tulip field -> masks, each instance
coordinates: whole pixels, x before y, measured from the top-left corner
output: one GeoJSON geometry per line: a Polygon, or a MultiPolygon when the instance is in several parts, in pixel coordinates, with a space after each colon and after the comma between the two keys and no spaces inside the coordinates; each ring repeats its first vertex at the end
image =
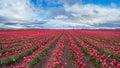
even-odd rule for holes
{"type": "Polygon", "coordinates": [[[120,68],[120,30],[0,30],[0,68],[120,68]]]}

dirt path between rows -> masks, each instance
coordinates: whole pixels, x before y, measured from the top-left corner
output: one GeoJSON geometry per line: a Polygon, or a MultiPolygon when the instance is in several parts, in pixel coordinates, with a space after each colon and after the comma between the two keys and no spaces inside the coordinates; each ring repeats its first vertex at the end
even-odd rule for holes
{"type": "Polygon", "coordinates": [[[55,46],[49,50],[46,56],[42,57],[42,58],[39,63],[38,63],[33,67],[36,68],[47,68],[47,65],[48,61],[52,56],[53,51],[56,49],[56,46],[55,46]]]}
{"type": "Polygon", "coordinates": [[[65,44],[63,56],[64,60],[63,63],[67,63],[65,66],[65,68],[73,68],[72,65],[72,60],[70,60],[71,53],[70,49],[68,45],[69,42],[67,36],[65,34],[64,38],[65,36],[65,42],[64,46],[65,44]]]}
{"type": "Polygon", "coordinates": [[[89,57],[85,55],[84,59],[85,57],[84,62],[86,64],[86,68],[96,68],[93,63],[89,60],[89,57]]]}
{"type": "MultiPolygon", "coordinates": [[[[63,36],[65,37],[64,41],[65,40],[64,46],[65,45],[63,52],[64,51],[63,55],[64,61],[63,59],[62,64],[63,66],[66,62],[65,68],[73,68],[72,65],[72,61],[70,59],[71,52],[69,46],[68,45],[68,41],[67,36],[63,36]]],[[[52,60],[51,59],[53,56],[52,55],[55,49],[56,50],[57,49],[55,45],[54,47],[49,50],[47,55],[43,57],[42,58],[39,63],[38,63],[33,67],[36,68],[47,68],[48,60],[52,60]]],[[[49,63],[52,64],[52,62],[49,63]]],[[[57,42],[57,44],[58,44],[58,43],[57,42]]]]}
{"type": "MultiPolygon", "coordinates": [[[[97,68],[93,65],[95,64],[89,60],[90,58],[90,56],[88,55],[86,55],[82,52],[84,55],[84,61],[82,61],[86,64],[86,68],[97,68]]],[[[80,51],[82,51],[82,50],[79,46],[80,51]]]]}

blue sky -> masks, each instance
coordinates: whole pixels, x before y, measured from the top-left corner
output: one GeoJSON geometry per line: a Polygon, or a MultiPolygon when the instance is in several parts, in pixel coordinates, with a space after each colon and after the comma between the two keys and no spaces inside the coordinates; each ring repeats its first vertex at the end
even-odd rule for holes
{"type": "Polygon", "coordinates": [[[31,28],[40,29],[77,29],[113,29],[120,28],[120,0],[0,0],[0,29],[33,29],[31,28]]]}

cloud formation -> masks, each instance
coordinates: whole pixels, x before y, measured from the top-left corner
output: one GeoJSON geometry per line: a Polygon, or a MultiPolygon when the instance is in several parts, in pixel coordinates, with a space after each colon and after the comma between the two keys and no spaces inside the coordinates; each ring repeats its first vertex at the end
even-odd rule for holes
{"type": "Polygon", "coordinates": [[[70,29],[74,28],[79,29],[90,29],[95,28],[99,29],[103,28],[120,28],[118,25],[120,25],[120,8],[117,8],[115,3],[112,3],[112,1],[110,6],[103,6],[95,4],[87,3],[89,4],[84,4],[83,5],[82,0],[54,0],[50,1],[50,0],[36,0],[37,4],[34,3],[33,4],[34,0],[31,4],[31,0],[0,0],[0,28],[10,29],[8,28],[17,29],[27,29],[32,28],[49,29],[70,29]],[[44,5],[43,2],[43,1],[46,3],[44,5]],[[48,6],[52,6],[53,7],[50,7],[48,6]],[[47,4],[48,7],[47,7],[46,7],[47,4]],[[41,5],[42,3],[43,5],[41,5]],[[37,5],[37,8],[36,6],[37,5]],[[41,6],[38,6],[39,5],[41,6]]]}
{"type": "Polygon", "coordinates": [[[15,20],[13,19],[20,20],[26,20],[24,21],[29,20],[30,20],[33,15],[34,17],[35,13],[33,10],[34,8],[29,6],[31,5],[28,3],[28,0],[1,0],[0,3],[1,8],[0,9],[0,16],[4,16],[3,17],[13,20],[11,19],[15,20]]]}

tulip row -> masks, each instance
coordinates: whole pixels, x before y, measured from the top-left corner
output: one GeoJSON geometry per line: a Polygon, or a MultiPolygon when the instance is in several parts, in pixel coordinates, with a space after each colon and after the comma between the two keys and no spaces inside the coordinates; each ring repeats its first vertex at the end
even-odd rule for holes
{"type": "Polygon", "coordinates": [[[82,62],[84,59],[84,55],[81,51],[79,47],[75,44],[72,38],[68,35],[69,45],[70,49],[74,52],[72,54],[74,61],[75,59],[75,64],[77,64],[73,66],[76,68],[86,68],[86,64],[82,62]]]}
{"type": "MultiPolygon", "coordinates": [[[[19,53],[16,55],[12,56],[9,58],[5,58],[0,60],[1,62],[1,64],[11,64],[9,63],[14,62],[18,59],[21,58],[30,54],[38,48],[38,45],[38,44],[43,42],[48,42],[48,40],[46,39],[44,40],[39,42],[34,44],[35,45],[30,46],[26,48],[25,47],[21,50],[26,52],[22,53],[24,52],[19,53]],[[36,44],[37,46],[35,46],[36,44]],[[45,41],[45,40],[46,40],[47,41],[45,41]]],[[[52,38],[52,37],[51,36],[51,38],[52,38]]],[[[45,44],[46,43],[44,43],[44,44],[45,44]]]]}
{"type": "Polygon", "coordinates": [[[118,31],[114,31],[94,30],[15,30],[1,31],[0,29],[0,67],[3,68],[40,68],[38,67],[45,68],[120,68],[120,45],[120,32],[118,31]]]}
{"type": "Polygon", "coordinates": [[[12,47],[21,46],[21,45],[26,45],[27,43],[33,42],[41,38],[42,36],[39,36],[40,35],[36,36],[36,37],[33,37],[28,39],[25,39],[20,42],[16,42],[12,44],[2,45],[2,49],[12,48],[12,47]],[[37,36],[38,38],[36,38],[37,36]],[[39,36],[39,37],[38,37],[39,36]]]}
{"type": "MultiPolygon", "coordinates": [[[[18,32],[14,31],[16,32],[7,32],[1,33],[1,37],[2,36],[0,40],[1,45],[2,44],[6,44],[7,45],[8,44],[15,43],[19,42],[18,43],[21,41],[25,41],[23,40],[30,39],[28,38],[32,36],[30,34],[32,33],[26,33],[22,31],[23,32],[18,32]]],[[[33,33],[32,35],[34,35],[33,33]]]]}
{"type": "Polygon", "coordinates": [[[22,40],[24,41],[18,42],[17,42],[13,44],[2,45],[2,49],[3,49],[7,51],[8,48],[9,49],[13,49],[13,47],[19,47],[17,46],[21,47],[21,46],[30,44],[30,42],[34,42],[40,39],[42,39],[47,36],[47,38],[49,34],[45,35],[44,36],[42,35],[35,35],[35,36],[31,38],[30,36],[29,38],[22,40]],[[6,48],[7,48],[7,49],[6,49],[6,48]]]}
{"type": "Polygon", "coordinates": [[[116,59],[112,59],[111,56],[112,55],[108,55],[105,53],[106,54],[103,53],[99,50],[94,49],[94,46],[92,46],[88,44],[84,43],[85,42],[81,40],[76,37],[75,36],[74,34],[75,39],[79,42],[81,46],[89,51],[89,56],[90,54],[91,58],[96,60],[100,62],[98,62],[99,66],[99,68],[102,64],[102,68],[107,67],[114,67],[119,68],[119,63],[117,63],[116,59]],[[99,53],[99,51],[100,51],[100,52],[99,53]],[[111,59],[111,60],[110,61],[110,59],[111,59]],[[113,62],[114,61],[116,62],[113,62]],[[112,64],[112,65],[111,66],[111,64],[112,64]]]}
{"type": "Polygon", "coordinates": [[[13,66],[12,64],[13,68],[14,68],[24,66],[24,68],[29,67],[31,67],[32,68],[35,63],[39,62],[39,61],[43,55],[44,56],[47,52],[49,47],[54,41],[55,43],[55,39],[56,40],[58,36],[55,37],[55,38],[50,41],[49,41],[45,44],[41,46],[39,46],[37,50],[35,50],[32,54],[28,56],[24,56],[22,63],[20,66],[19,65],[13,66]]]}
{"type": "MultiPolygon", "coordinates": [[[[98,42],[102,44],[108,46],[106,47],[110,47],[119,48],[120,49],[119,45],[120,44],[114,41],[107,42],[107,39],[103,39],[105,38],[103,36],[102,40],[98,37],[93,37],[89,36],[91,37],[87,37],[93,40],[94,42],[98,42]]],[[[107,36],[106,35],[106,37],[107,37],[107,36]]]]}
{"type": "MultiPolygon", "coordinates": [[[[47,42],[49,40],[49,38],[46,39],[46,38],[44,39],[29,43],[30,45],[25,45],[25,46],[23,46],[21,48],[18,48],[16,49],[15,47],[11,52],[10,51],[8,52],[8,51],[3,54],[1,54],[1,56],[0,57],[5,56],[5,57],[9,57],[13,55],[17,55],[17,54],[21,53],[27,49],[31,49],[33,46],[37,46],[37,45],[47,42]],[[45,40],[47,40],[45,41],[45,40]]],[[[4,51],[1,51],[1,52],[4,52],[4,51]]],[[[6,50],[5,51],[6,51],[6,50]]]]}
{"type": "MultiPolygon", "coordinates": [[[[56,46],[56,48],[53,53],[52,56],[53,57],[49,60],[48,61],[47,68],[64,68],[64,65],[62,65],[62,61],[64,60],[63,56],[64,42],[64,36],[62,36],[58,42],[56,46]]],[[[64,64],[65,64],[65,63],[64,62],[64,64]]]]}
{"type": "Polygon", "coordinates": [[[120,49],[119,45],[120,47],[120,43],[118,42],[120,42],[119,38],[120,36],[119,32],[112,32],[98,31],[93,31],[95,32],[91,31],[90,32],[86,33],[88,32],[81,32],[83,33],[79,32],[81,34],[78,36],[85,37],[89,38],[95,41],[99,41],[98,42],[108,46],[111,47],[111,46],[117,48],[119,48],[120,49]]]}
{"type": "Polygon", "coordinates": [[[116,58],[119,62],[120,60],[120,56],[119,53],[120,55],[120,50],[119,49],[112,46],[108,46],[104,44],[102,44],[99,42],[93,40],[89,38],[82,38],[85,42],[91,45],[103,53],[105,53],[111,55],[111,57],[116,58]]]}
{"type": "MultiPolygon", "coordinates": [[[[96,37],[94,40],[93,38],[84,36],[83,38],[82,36],[82,39],[87,41],[94,45],[96,45],[96,46],[104,49],[110,52],[112,52],[116,54],[120,54],[120,49],[117,45],[117,48],[116,45],[113,45],[105,43],[101,43],[101,41],[96,41],[96,37]]],[[[79,36],[79,35],[78,34],[78,36],[79,36]]],[[[99,39],[99,38],[98,37],[98,39],[99,39]]],[[[104,41],[104,40],[103,39],[103,41],[104,41]]]]}
{"type": "Polygon", "coordinates": [[[5,48],[9,48],[13,46],[20,46],[23,45],[28,42],[29,43],[29,42],[32,42],[32,40],[35,40],[36,39],[37,40],[37,38],[42,38],[51,35],[51,31],[48,31],[46,32],[46,31],[41,32],[41,31],[32,31],[32,32],[31,31],[19,31],[17,32],[16,30],[15,33],[14,32],[10,32],[11,35],[10,36],[8,32],[5,32],[5,33],[1,33],[1,36],[0,37],[1,37],[1,39],[0,39],[1,41],[0,41],[0,49],[3,49],[4,50],[5,48]],[[5,39],[8,39],[9,41],[6,40],[5,39]],[[28,32],[27,34],[26,32],[28,32]],[[2,38],[4,38],[3,40],[2,38]],[[11,43],[10,41],[12,41],[11,43]],[[45,35],[47,35],[45,36],[45,35]],[[14,37],[14,36],[16,36],[14,37]],[[11,37],[9,38],[9,37],[11,37]],[[12,33],[12,34],[11,33],[12,33]]]}
{"type": "MultiPolygon", "coordinates": [[[[11,31],[6,31],[0,32],[0,36],[1,40],[0,38],[1,41],[6,40],[11,41],[15,40],[13,41],[18,41],[16,39],[20,38],[18,39],[27,38],[27,36],[29,37],[32,36],[30,37],[37,35],[37,34],[42,35],[43,33],[43,36],[46,32],[46,31],[38,30],[39,31],[34,30],[36,31],[32,30],[20,30],[22,31],[18,30],[14,31],[15,30],[11,31]],[[40,32],[41,32],[41,33],[40,34],[40,32]]],[[[52,32],[51,31],[47,31],[47,32],[48,33],[52,32]]],[[[4,43],[4,42],[0,42],[0,43],[4,43]]],[[[5,43],[6,43],[7,42],[5,42],[5,43]]]]}
{"type": "Polygon", "coordinates": [[[120,50],[119,49],[112,46],[108,46],[104,44],[102,44],[96,41],[95,42],[91,39],[90,38],[86,38],[86,41],[91,43],[91,44],[95,46],[103,49],[107,51],[115,54],[118,55],[120,54],[120,50]]]}

